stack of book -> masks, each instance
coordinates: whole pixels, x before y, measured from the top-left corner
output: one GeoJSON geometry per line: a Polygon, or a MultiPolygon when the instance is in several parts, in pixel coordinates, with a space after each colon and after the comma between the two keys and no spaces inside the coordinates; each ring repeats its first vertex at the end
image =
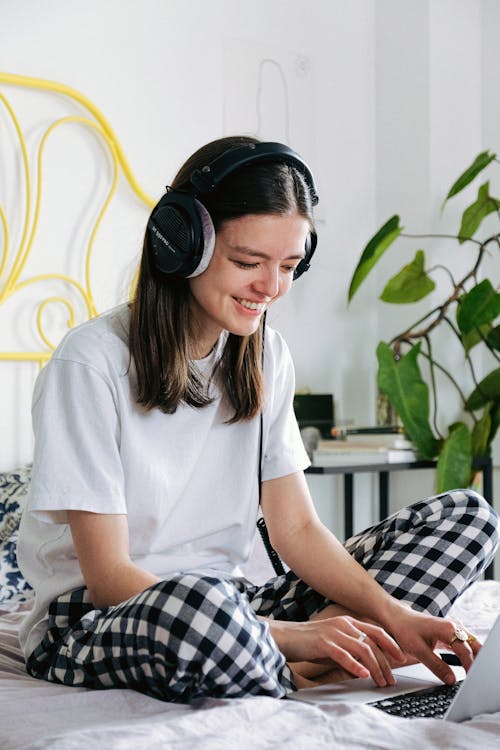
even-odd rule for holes
{"type": "Polygon", "coordinates": [[[358,435],[351,435],[344,439],[320,440],[312,455],[312,466],[368,465],[375,464],[413,462],[417,460],[417,456],[410,443],[400,435],[380,434],[362,434],[358,435]]]}

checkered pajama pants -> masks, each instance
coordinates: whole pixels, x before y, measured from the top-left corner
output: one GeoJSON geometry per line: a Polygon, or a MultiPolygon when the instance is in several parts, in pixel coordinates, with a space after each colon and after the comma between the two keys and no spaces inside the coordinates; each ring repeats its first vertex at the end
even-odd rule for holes
{"type": "MultiPolygon", "coordinates": [[[[330,603],[290,572],[261,586],[200,572],[178,573],[118,605],[98,610],[91,605],[85,587],[60,596],[50,604],[48,632],[26,663],[31,675],[54,682],[100,689],[128,687],[166,701],[189,702],[202,697],[240,697],[248,695],[284,696],[293,686],[290,671],[269,630],[269,624],[256,616],[304,622],[330,603]]],[[[462,490],[445,494],[409,506],[346,542],[346,548],[388,592],[418,609],[444,616],[457,596],[472,584],[490,562],[498,543],[498,518],[490,506],[474,492],[462,490]]]]}

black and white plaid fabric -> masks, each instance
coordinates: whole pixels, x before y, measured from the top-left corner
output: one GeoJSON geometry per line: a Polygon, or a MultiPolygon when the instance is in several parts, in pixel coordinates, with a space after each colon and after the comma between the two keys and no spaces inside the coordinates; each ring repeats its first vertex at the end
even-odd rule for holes
{"type": "MultiPolygon", "coordinates": [[[[240,697],[248,695],[284,696],[293,686],[290,670],[269,631],[269,624],[256,616],[303,622],[330,603],[290,572],[258,587],[240,581],[193,572],[177,574],[119,605],[102,609],[92,607],[85,587],[60,596],[50,605],[48,630],[43,640],[29,658],[26,666],[33,676],[64,684],[102,689],[115,687],[132,688],[163,700],[186,702],[205,697],[240,697]]],[[[421,610],[444,615],[458,595],[468,587],[489,564],[498,543],[498,518],[489,505],[476,494],[466,490],[453,492],[412,505],[345,543],[348,550],[387,590],[421,610]]]]}
{"type": "Polygon", "coordinates": [[[470,490],[456,490],[410,505],[374,526],[348,540],[344,546],[367,571],[394,597],[409,602],[413,608],[440,616],[445,615],[457,597],[471,585],[491,562],[499,541],[499,524],[497,514],[481,496],[470,490]]]}

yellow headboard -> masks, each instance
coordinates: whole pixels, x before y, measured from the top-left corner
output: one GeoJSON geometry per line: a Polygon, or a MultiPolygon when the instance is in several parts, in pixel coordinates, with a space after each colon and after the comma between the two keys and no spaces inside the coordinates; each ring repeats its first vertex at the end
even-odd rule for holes
{"type": "MultiPolygon", "coordinates": [[[[87,316],[92,317],[98,314],[90,282],[90,269],[95,238],[104,215],[115,193],[120,171],[137,197],[150,209],[156,202],[145,193],[137,182],[115,134],[110,124],[100,110],[84,95],[70,87],[56,82],[7,73],[0,73],[0,102],[7,116],[7,120],[13,130],[14,142],[18,145],[22,177],[20,184],[15,187],[17,205],[24,205],[24,217],[17,233],[20,237],[16,247],[11,247],[12,239],[11,224],[0,195],[0,220],[2,237],[0,241],[0,322],[2,306],[11,297],[27,287],[44,281],[57,279],[71,286],[83,300],[87,316]],[[72,123],[78,123],[95,132],[101,139],[111,158],[112,170],[111,184],[86,241],[84,278],[79,280],[63,273],[45,273],[27,276],[26,267],[39,224],[43,183],[43,155],[48,140],[53,132],[60,127],[72,123]],[[13,87],[45,91],[51,96],[56,95],[68,101],[70,113],[53,121],[45,128],[34,155],[29,153],[25,133],[18,117],[6,93],[13,87]]],[[[42,297],[37,303],[36,324],[40,346],[39,350],[23,351],[0,351],[0,360],[37,362],[41,366],[49,359],[55,346],[43,329],[42,317],[45,307],[54,302],[62,303],[68,309],[68,326],[72,327],[75,322],[74,307],[69,297],[59,296],[42,297]]]]}

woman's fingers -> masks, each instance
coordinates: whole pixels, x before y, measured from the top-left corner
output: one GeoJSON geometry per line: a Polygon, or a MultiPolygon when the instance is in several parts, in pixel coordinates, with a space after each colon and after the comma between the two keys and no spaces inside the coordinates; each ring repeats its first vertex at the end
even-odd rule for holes
{"type": "Polygon", "coordinates": [[[446,647],[453,651],[458,657],[465,671],[468,672],[475,658],[481,647],[481,642],[460,623],[449,620],[443,620],[442,628],[447,634],[448,641],[445,640],[446,647]]]}
{"type": "Polygon", "coordinates": [[[272,632],[288,662],[293,664],[301,678],[306,679],[322,677],[330,670],[340,669],[355,677],[365,678],[372,677],[377,685],[383,686],[396,684],[390,668],[406,663],[406,656],[392,637],[379,626],[356,619],[349,615],[342,615],[328,618],[302,622],[275,621],[271,623],[272,632]],[[328,669],[310,672],[309,666],[304,672],[301,667],[304,661],[323,665],[328,669]]]}
{"type": "Polygon", "coordinates": [[[381,627],[368,623],[356,621],[352,623],[356,630],[356,644],[354,653],[358,655],[358,659],[368,668],[372,677],[378,686],[394,685],[396,681],[392,672],[391,662],[400,665],[406,663],[406,658],[395,640],[385,631],[381,627]]]}
{"type": "Polygon", "coordinates": [[[357,659],[361,663],[369,670],[371,676],[377,685],[381,687],[388,685],[394,685],[395,681],[389,661],[388,656],[384,651],[385,639],[377,633],[375,634],[379,642],[373,638],[365,631],[359,630],[354,638],[354,642],[349,650],[357,659]],[[378,646],[380,641],[382,647],[378,646]]]}
{"type": "Polygon", "coordinates": [[[391,661],[400,666],[406,663],[406,656],[394,638],[390,635],[382,628],[376,625],[370,623],[360,622],[356,622],[356,626],[366,634],[391,661]]]}
{"type": "Polygon", "coordinates": [[[424,615],[420,613],[412,613],[411,620],[396,636],[405,649],[414,655],[434,673],[439,679],[447,684],[453,684],[456,680],[454,672],[434,651],[439,642],[456,654],[465,670],[468,671],[473,662],[475,656],[481,648],[481,644],[473,635],[457,622],[447,619],[424,615]]]}
{"type": "Polygon", "coordinates": [[[394,685],[396,681],[392,673],[392,669],[386,656],[376,643],[368,637],[361,645],[366,650],[359,659],[369,669],[370,673],[376,684],[382,687],[389,685],[394,685]]]}
{"type": "Polygon", "coordinates": [[[367,666],[366,666],[347,649],[340,645],[344,641],[343,634],[338,635],[338,643],[332,642],[328,644],[329,658],[338,665],[354,677],[367,678],[371,676],[371,673],[367,666]]]}
{"type": "Polygon", "coordinates": [[[479,640],[459,622],[454,622],[454,632],[450,642],[449,646],[459,657],[466,671],[470,668],[475,657],[481,648],[481,644],[479,640]]]}
{"type": "MultiPolygon", "coordinates": [[[[455,683],[455,672],[434,652],[438,643],[442,643],[458,656],[464,668],[468,670],[481,647],[480,642],[457,622],[408,610],[391,629],[397,641],[381,627],[346,615],[295,624],[302,632],[302,648],[297,649],[309,660],[346,671],[351,676],[364,678],[371,677],[378,686],[394,685],[395,681],[391,667],[406,664],[413,656],[427,666],[439,679],[448,684],[455,683]]],[[[328,670],[315,676],[327,679],[328,670]]]]}
{"type": "Polygon", "coordinates": [[[396,684],[390,664],[391,657],[399,663],[405,662],[405,657],[397,644],[382,628],[347,617],[332,618],[331,626],[337,630],[337,636],[331,646],[332,650],[331,657],[344,668],[357,677],[366,677],[371,676],[377,685],[383,686],[396,684]]]}

